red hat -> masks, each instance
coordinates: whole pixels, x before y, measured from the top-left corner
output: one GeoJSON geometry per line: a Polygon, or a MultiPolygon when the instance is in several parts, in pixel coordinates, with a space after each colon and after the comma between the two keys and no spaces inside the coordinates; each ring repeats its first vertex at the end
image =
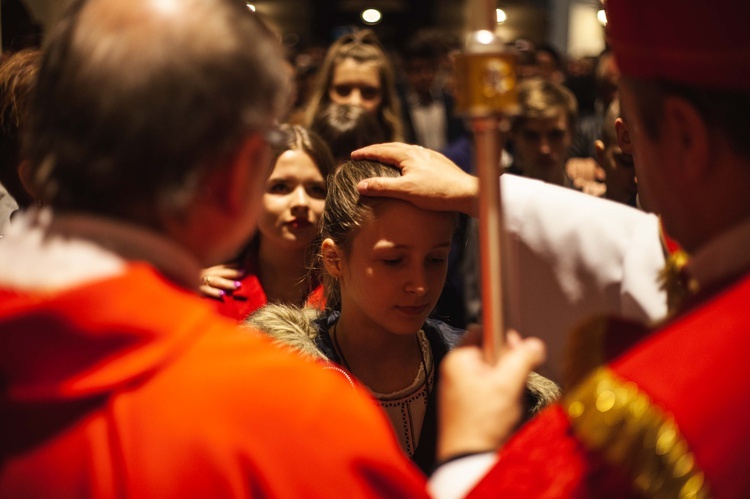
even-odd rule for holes
{"type": "Polygon", "coordinates": [[[750,0],[607,0],[608,39],[623,75],[647,79],[655,79],[706,88],[750,90],[750,0]]]}

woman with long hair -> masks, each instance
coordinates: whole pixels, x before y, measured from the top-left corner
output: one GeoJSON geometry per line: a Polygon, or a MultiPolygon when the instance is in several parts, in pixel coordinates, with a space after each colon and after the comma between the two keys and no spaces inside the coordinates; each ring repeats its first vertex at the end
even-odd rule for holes
{"type": "Polygon", "coordinates": [[[310,245],[316,238],[326,196],[326,177],[333,167],[333,160],[326,144],[315,134],[298,125],[281,125],[272,145],[274,166],[266,180],[266,188],[256,234],[238,257],[231,263],[203,270],[201,291],[207,296],[219,301],[219,308],[226,315],[241,321],[254,311],[269,302],[302,305],[318,285],[315,279],[308,279],[310,245]]]}
{"type": "Polygon", "coordinates": [[[374,113],[385,131],[388,141],[403,141],[403,125],[401,119],[401,105],[396,91],[394,70],[382,46],[374,33],[370,30],[361,30],[341,37],[330,46],[319,73],[318,80],[307,107],[305,115],[305,124],[310,127],[317,115],[331,103],[355,105],[374,113]]]}

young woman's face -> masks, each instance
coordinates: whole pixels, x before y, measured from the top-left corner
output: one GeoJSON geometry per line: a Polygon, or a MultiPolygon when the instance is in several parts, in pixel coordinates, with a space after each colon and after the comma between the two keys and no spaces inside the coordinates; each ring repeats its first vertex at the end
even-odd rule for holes
{"type": "Polygon", "coordinates": [[[258,224],[259,230],[264,241],[282,249],[298,250],[307,247],[317,235],[318,223],[324,207],[326,190],[325,179],[309,155],[300,150],[287,150],[279,157],[266,183],[266,188],[263,198],[263,208],[258,224]]]}
{"type": "Polygon", "coordinates": [[[329,90],[329,98],[333,103],[358,106],[370,111],[376,111],[382,102],[382,91],[380,79],[379,67],[376,62],[359,62],[351,58],[346,58],[335,65],[329,90]]]}
{"type": "Polygon", "coordinates": [[[342,313],[355,320],[347,322],[358,324],[362,327],[375,327],[391,334],[416,334],[437,302],[445,281],[452,234],[455,226],[454,214],[422,210],[407,202],[396,200],[384,200],[374,205],[373,215],[365,220],[353,239],[349,252],[341,257],[339,281],[341,286],[342,313]]]}

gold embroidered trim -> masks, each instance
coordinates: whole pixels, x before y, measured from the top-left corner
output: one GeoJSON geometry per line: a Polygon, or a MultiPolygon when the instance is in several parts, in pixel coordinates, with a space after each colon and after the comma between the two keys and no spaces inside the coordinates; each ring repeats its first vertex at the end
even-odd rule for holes
{"type": "Polygon", "coordinates": [[[601,366],[604,362],[604,345],[609,323],[608,316],[595,316],[581,323],[571,331],[567,345],[565,360],[563,367],[563,386],[565,390],[576,385],[586,378],[593,370],[601,366]]]}
{"type": "Polygon", "coordinates": [[[694,279],[689,277],[685,271],[689,258],[688,254],[681,250],[678,250],[666,258],[665,266],[661,271],[659,275],[660,287],[667,293],[668,310],[670,314],[674,314],[678,310],[686,297],[696,294],[699,290],[699,283],[694,279]]]}
{"type": "Polygon", "coordinates": [[[575,432],[590,449],[601,452],[607,461],[628,470],[634,478],[634,488],[648,497],[693,498],[710,497],[707,484],[673,418],[652,402],[634,383],[622,381],[609,368],[603,367],[598,369],[564,397],[563,403],[575,432]]]}

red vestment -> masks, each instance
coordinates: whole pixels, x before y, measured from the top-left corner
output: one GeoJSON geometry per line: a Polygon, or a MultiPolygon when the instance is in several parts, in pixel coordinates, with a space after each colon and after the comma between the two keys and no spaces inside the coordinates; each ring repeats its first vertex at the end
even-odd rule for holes
{"type": "Polygon", "coordinates": [[[750,375],[747,353],[750,349],[750,315],[744,309],[750,301],[750,276],[746,276],[737,283],[681,315],[653,333],[644,335],[642,329],[611,320],[600,352],[605,357],[615,353],[613,345],[620,344],[618,355],[605,367],[585,376],[566,395],[561,403],[548,409],[524,428],[501,450],[497,464],[472,492],[469,497],[629,497],[638,495],[671,497],[691,491],[716,497],[750,497],[750,477],[746,472],[750,456],[750,392],[746,388],[750,375]]]}
{"type": "Polygon", "coordinates": [[[423,477],[401,452],[384,415],[367,395],[353,389],[343,377],[273,346],[264,335],[239,330],[194,293],[179,287],[145,263],[128,263],[122,273],[53,291],[0,288],[0,373],[2,381],[0,497],[86,496],[91,497],[425,497],[423,477]]]}

